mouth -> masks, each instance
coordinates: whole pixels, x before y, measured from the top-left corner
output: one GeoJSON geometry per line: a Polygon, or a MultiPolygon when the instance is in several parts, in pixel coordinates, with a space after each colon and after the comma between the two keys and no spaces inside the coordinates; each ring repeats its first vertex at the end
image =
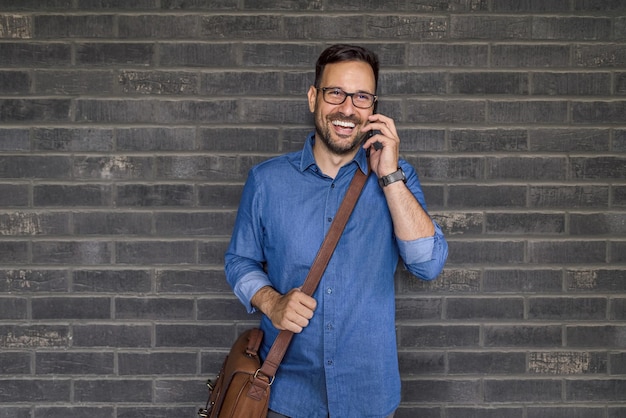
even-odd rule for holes
{"type": "Polygon", "coordinates": [[[344,120],[332,120],[331,123],[334,127],[335,128],[335,132],[339,135],[344,135],[348,136],[352,134],[357,125],[353,122],[344,120]]]}

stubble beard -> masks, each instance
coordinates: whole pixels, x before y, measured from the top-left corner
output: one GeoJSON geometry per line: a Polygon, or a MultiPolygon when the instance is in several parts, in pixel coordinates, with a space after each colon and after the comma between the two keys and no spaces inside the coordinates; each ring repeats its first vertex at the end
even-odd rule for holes
{"type": "Polygon", "coordinates": [[[351,153],[360,146],[363,141],[365,135],[358,132],[350,143],[346,144],[333,140],[332,124],[331,119],[352,120],[356,125],[355,130],[360,126],[360,121],[355,118],[349,118],[334,114],[333,115],[329,115],[324,119],[317,117],[316,120],[316,127],[317,137],[319,137],[329,151],[338,156],[343,156],[351,153]]]}

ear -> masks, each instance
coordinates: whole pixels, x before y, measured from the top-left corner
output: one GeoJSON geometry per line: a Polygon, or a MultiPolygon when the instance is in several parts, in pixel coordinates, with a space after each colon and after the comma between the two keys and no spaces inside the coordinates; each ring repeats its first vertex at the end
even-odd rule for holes
{"type": "Polygon", "coordinates": [[[313,113],[315,112],[315,107],[317,95],[318,90],[312,85],[309,89],[307,94],[308,98],[308,101],[310,112],[313,113]]]}

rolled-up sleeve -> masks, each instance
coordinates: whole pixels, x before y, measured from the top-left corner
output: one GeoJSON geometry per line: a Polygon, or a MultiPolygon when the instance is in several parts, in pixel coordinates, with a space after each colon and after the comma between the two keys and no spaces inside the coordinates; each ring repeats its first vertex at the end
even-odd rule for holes
{"type": "Polygon", "coordinates": [[[435,229],[435,234],[431,237],[417,239],[409,241],[397,240],[400,254],[406,268],[414,275],[423,280],[434,280],[441,272],[445,264],[448,254],[448,244],[439,225],[433,221],[435,229]]]}

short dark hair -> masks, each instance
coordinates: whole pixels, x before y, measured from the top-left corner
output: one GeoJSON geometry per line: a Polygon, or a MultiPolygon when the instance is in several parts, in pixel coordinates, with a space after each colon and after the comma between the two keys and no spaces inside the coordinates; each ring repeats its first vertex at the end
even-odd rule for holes
{"type": "Polygon", "coordinates": [[[361,61],[370,65],[373,71],[375,79],[375,88],[378,84],[379,62],[377,55],[373,52],[365,48],[359,46],[343,44],[335,44],[324,50],[320,55],[316,63],[315,76],[315,87],[321,87],[319,85],[324,69],[326,65],[340,62],[355,61],[361,61]]]}

